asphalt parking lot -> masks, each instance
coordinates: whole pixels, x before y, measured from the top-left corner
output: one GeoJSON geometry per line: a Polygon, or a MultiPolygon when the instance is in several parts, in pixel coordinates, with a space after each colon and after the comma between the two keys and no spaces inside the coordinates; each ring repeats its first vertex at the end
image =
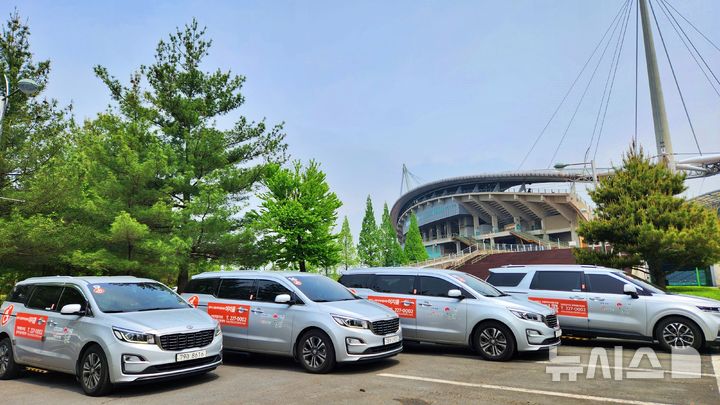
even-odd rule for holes
{"type": "Polygon", "coordinates": [[[629,378],[628,372],[645,373],[658,370],[646,356],[636,367],[628,368],[636,350],[648,345],[607,340],[599,341],[565,340],[558,352],[558,356],[580,356],[579,363],[571,362],[568,366],[580,371],[576,381],[569,381],[567,375],[561,376],[561,381],[555,382],[545,368],[552,365],[548,353],[523,354],[510,363],[495,363],[483,361],[468,350],[430,345],[409,344],[401,355],[382,361],[341,367],[330,375],[309,375],[289,358],[235,354],[226,356],[225,364],[214,372],[200,377],[136,386],[119,387],[112,395],[102,398],[85,397],[72,376],[51,373],[45,374],[30,373],[19,380],[0,382],[3,404],[36,404],[49,401],[53,404],[102,403],[125,404],[168,404],[244,403],[263,404],[333,404],[337,403],[396,404],[408,405],[481,403],[530,404],[623,403],[628,404],[720,404],[719,385],[720,353],[717,349],[702,353],[699,370],[677,369],[673,379],[670,354],[656,351],[662,371],[651,378],[629,378]],[[603,378],[601,366],[595,368],[595,378],[587,378],[592,347],[601,347],[608,356],[607,378],[603,378]],[[623,353],[613,351],[620,343],[623,353]],[[622,353],[622,365],[615,358],[622,353]]]}

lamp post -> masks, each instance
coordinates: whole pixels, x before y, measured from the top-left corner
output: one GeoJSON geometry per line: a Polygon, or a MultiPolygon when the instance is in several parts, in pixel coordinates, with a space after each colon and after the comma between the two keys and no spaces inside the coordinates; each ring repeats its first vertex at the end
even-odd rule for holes
{"type": "Polygon", "coordinates": [[[11,92],[9,80],[6,74],[4,75],[5,87],[3,93],[0,97],[0,142],[2,139],[2,125],[6,111],[9,105],[9,98],[18,91],[19,91],[26,95],[31,96],[37,94],[39,91],[39,87],[38,83],[31,79],[22,79],[17,82],[17,89],[11,92]]]}
{"type": "Polygon", "coordinates": [[[589,162],[567,163],[556,163],[554,166],[555,169],[560,170],[570,166],[585,166],[589,164],[591,166],[591,170],[593,183],[594,188],[597,188],[598,184],[596,168],[595,164],[594,159],[589,162]]]}

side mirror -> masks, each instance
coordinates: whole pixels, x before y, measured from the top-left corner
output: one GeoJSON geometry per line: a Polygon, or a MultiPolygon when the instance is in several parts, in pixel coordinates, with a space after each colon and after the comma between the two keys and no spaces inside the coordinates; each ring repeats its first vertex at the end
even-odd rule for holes
{"type": "Polygon", "coordinates": [[[290,294],[280,294],[276,296],[274,301],[275,303],[288,304],[288,305],[292,304],[291,299],[292,301],[290,294]]]}
{"type": "Polygon", "coordinates": [[[82,311],[82,306],[79,304],[68,304],[64,306],[61,309],[60,313],[63,315],[84,315],[84,311],[82,311]]]}
{"type": "Polygon", "coordinates": [[[453,298],[463,299],[462,293],[459,289],[452,289],[448,291],[448,297],[453,298]]]}
{"type": "Polygon", "coordinates": [[[633,299],[639,298],[638,292],[637,291],[637,287],[631,284],[625,284],[623,288],[624,295],[625,294],[630,295],[633,299]]]}

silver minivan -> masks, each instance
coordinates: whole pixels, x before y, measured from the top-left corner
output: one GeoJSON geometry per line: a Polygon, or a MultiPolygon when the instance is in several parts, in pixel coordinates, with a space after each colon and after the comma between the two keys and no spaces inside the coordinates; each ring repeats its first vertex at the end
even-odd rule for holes
{"type": "Polygon", "coordinates": [[[517,351],[535,351],[559,345],[561,333],[554,311],[545,306],[515,299],[472,275],[456,271],[433,269],[403,268],[371,268],[352,270],[344,273],[338,281],[359,295],[392,308],[401,318],[403,336],[406,340],[468,346],[476,350],[484,359],[498,361],[510,360],[517,351]]]}
{"type": "Polygon", "coordinates": [[[174,292],[162,284],[152,280],[132,277],[74,277],[59,276],[26,279],[16,285],[0,308],[2,315],[0,322],[0,379],[10,379],[18,376],[25,367],[75,374],[86,395],[97,396],[109,393],[115,384],[155,380],[209,372],[221,364],[222,338],[219,324],[206,314],[195,309],[174,292]]]}
{"type": "Polygon", "coordinates": [[[402,335],[398,316],[391,310],[381,305],[364,300],[333,280],[322,275],[293,272],[228,271],[203,273],[192,278],[182,295],[188,302],[205,311],[222,325],[225,350],[232,351],[265,353],[292,356],[310,373],[325,373],[331,371],[338,362],[353,362],[383,358],[396,355],[402,351],[402,335]]]}
{"type": "Polygon", "coordinates": [[[674,347],[691,347],[698,349],[705,344],[720,344],[720,301],[699,297],[666,293],[659,288],[620,270],[586,265],[543,265],[521,266],[514,265],[491,269],[488,282],[518,298],[544,304],[555,309],[566,334],[590,337],[609,337],[651,341],[657,340],[662,348],[669,351],[674,347]]]}

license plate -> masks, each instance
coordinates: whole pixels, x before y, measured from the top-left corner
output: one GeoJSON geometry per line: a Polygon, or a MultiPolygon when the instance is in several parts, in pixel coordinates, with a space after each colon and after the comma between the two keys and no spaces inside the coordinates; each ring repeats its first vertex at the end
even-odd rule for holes
{"type": "Polygon", "coordinates": [[[395,336],[385,337],[384,340],[384,345],[387,345],[399,342],[400,341],[400,337],[396,335],[395,336]]]}
{"type": "Polygon", "coordinates": [[[176,355],[176,361],[178,362],[198,359],[203,358],[207,356],[207,351],[205,350],[202,350],[198,351],[184,353],[180,353],[176,355]]]}
{"type": "Polygon", "coordinates": [[[555,333],[555,337],[557,338],[561,336],[562,335],[562,331],[560,330],[556,330],[555,333]]]}

